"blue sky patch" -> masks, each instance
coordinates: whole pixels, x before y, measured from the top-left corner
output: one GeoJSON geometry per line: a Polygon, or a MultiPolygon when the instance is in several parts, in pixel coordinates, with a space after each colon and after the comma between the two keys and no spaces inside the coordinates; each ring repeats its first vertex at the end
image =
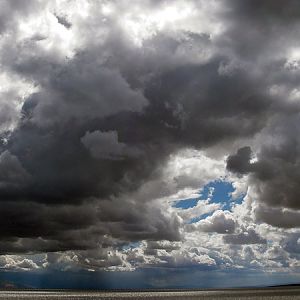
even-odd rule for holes
{"type": "Polygon", "coordinates": [[[234,189],[231,182],[230,182],[219,180],[208,183],[202,190],[202,196],[201,198],[207,199],[212,188],[213,188],[213,190],[211,198],[211,202],[215,203],[219,203],[222,204],[222,208],[226,210],[230,210],[231,206],[230,205],[231,201],[231,197],[230,195],[234,190],[234,189]]]}
{"type": "MultiPolygon", "coordinates": [[[[229,210],[230,210],[231,195],[230,197],[230,195],[234,190],[232,183],[225,181],[220,180],[216,180],[211,182],[206,185],[200,190],[200,194],[198,198],[194,198],[184,199],[177,201],[174,207],[178,208],[187,209],[196,206],[199,200],[206,200],[210,195],[211,201],[209,202],[214,203],[221,203],[223,208],[229,210]]],[[[244,197],[241,197],[241,201],[242,199],[244,197]]]]}
{"type": "Polygon", "coordinates": [[[179,208],[186,209],[196,206],[201,197],[197,197],[199,198],[192,198],[181,200],[179,200],[179,201],[175,203],[174,207],[179,208]]]}
{"type": "Polygon", "coordinates": [[[213,214],[213,212],[209,212],[211,213],[207,213],[191,219],[186,223],[190,224],[195,223],[203,219],[205,219],[213,214]]]}
{"type": "Polygon", "coordinates": [[[139,241],[137,242],[132,242],[127,244],[123,246],[122,245],[122,250],[127,250],[137,248],[141,245],[141,242],[139,241]]]}
{"type": "MultiPolygon", "coordinates": [[[[188,209],[193,207],[197,205],[198,201],[202,201],[205,200],[210,199],[209,203],[216,203],[220,204],[220,209],[231,211],[234,205],[239,204],[242,202],[245,195],[244,194],[240,196],[234,200],[232,199],[231,194],[235,190],[231,182],[226,181],[222,180],[216,180],[210,182],[202,188],[199,192],[199,197],[195,198],[182,199],[176,202],[173,206],[174,207],[182,209],[188,209]]],[[[212,212],[197,216],[191,219],[187,223],[189,224],[197,222],[210,216],[213,214],[213,210],[212,212]]]]}
{"type": "MultiPolygon", "coordinates": [[[[226,181],[222,180],[216,180],[210,182],[203,187],[199,192],[199,197],[193,198],[183,199],[176,202],[173,206],[174,207],[182,209],[188,209],[196,206],[199,201],[203,201],[209,199],[209,203],[216,203],[220,204],[220,209],[231,211],[234,206],[241,203],[246,195],[240,195],[237,199],[232,200],[231,193],[235,191],[235,190],[231,182],[226,181]]],[[[187,224],[195,223],[201,220],[205,219],[213,214],[213,211],[208,213],[200,215],[191,219],[187,221],[187,224]]]]}

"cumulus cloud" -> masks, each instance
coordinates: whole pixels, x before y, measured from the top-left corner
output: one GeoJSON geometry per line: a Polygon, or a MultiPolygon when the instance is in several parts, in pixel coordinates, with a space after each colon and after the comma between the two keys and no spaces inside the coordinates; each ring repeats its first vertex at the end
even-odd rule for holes
{"type": "Polygon", "coordinates": [[[14,270],[14,271],[18,270],[27,271],[31,271],[39,268],[39,266],[34,262],[31,259],[19,257],[20,256],[11,256],[7,255],[5,256],[0,256],[0,267],[1,269],[10,270],[14,270]]]}
{"type": "Polygon", "coordinates": [[[228,211],[217,210],[210,216],[190,226],[194,229],[205,232],[213,232],[222,234],[227,233],[231,233],[235,232],[236,222],[233,215],[228,211]]]}

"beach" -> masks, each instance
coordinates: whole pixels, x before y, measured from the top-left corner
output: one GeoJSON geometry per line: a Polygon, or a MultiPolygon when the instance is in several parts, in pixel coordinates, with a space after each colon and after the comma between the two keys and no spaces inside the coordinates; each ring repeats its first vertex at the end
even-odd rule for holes
{"type": "Polygon", "coordinates": [[[14,291],[0,291],[0,299],[58,299],[56,300],[63,299],[79,300],[88,299],[136,299],[183,299],[187,300],[192,299],[232,299],[230,300],[237,299],[272,299],[276,300],[283,299],[300,299],[300,287],[286,287],[280,288],[275,288],[243,289],[209,290],[203,290],[195,291],[197,290],[177,291],[130,291],[114,292],[112,291],[108,292],[86,291],[38,291],[34,290],[14,291]]]}

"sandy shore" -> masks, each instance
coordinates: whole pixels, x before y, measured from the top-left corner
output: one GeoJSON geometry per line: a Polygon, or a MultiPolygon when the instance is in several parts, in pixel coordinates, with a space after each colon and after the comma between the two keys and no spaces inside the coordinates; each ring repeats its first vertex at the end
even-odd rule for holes
{"type": "Polygon", "coordinates": [[[76,291],[31,291],[27,290],[21,291],[0,291],[0,299],[59,299],[70,299],[74,300],[91,299],[149,299],[212,299],[245,299],[243,300],[252,299],[272,299],[276,300],[283,299],[300,299],[300,287],[285,287],[283,288],[248,289],[209,290],[193,291],[195,290],[187,291],[164,291],[118,292],[98,292],[76,291]]]}

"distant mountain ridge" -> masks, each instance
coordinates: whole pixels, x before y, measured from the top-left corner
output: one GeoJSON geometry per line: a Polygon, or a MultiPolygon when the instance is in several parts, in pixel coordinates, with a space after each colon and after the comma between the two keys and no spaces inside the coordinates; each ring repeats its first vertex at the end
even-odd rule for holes
{"type": "Polygon", "coordinates": [[[33,287],[27,286],[23,284],[18,283],[6,280],[2,280],[4,281],[0,281],[0,289],[4,290],[8,290],[23,289],[29,289],[33,287]]]}

